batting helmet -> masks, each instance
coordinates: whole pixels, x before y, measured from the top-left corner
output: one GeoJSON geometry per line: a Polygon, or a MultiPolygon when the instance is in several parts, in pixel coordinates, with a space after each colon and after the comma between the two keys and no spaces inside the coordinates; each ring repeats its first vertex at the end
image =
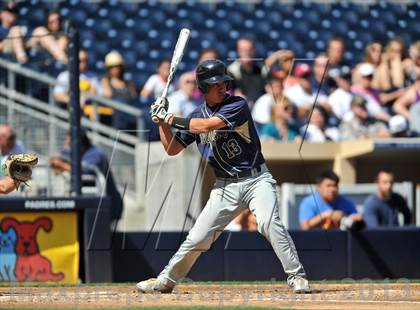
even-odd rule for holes
{"type": "Polygon", "coordinates": [[[226,65],[222,61],[218,60],[206,60],[198,65],[196,71],[196,75],[197,83],[198,87],[203,94],[207,92],[209,84],[215,84],[221,82],[228,82],[234,79],[228,75],[226,65]]]}

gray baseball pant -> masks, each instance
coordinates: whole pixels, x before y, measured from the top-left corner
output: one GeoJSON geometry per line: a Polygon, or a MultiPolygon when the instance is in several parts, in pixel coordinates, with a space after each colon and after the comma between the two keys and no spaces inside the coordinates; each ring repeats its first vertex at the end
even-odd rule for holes
{"type": "Polygon", "coordinates": [[[296,276],[306,277],[304,269],[299,260],[295,245],[288,232],[280,221],[276,191],[276,182],[266,168],[255,176],[232,181],[228,179],[217,179],[214,187],[211,192],[208,202],[185,240],[158,277],[161,282],[168,285],[173,285],[186,276],[201,253],[207,251],[229,223],[244,210],[243,204],[247,205],[256,218],[258,231],[266,237],[271,244],[285,271],[288,276],[288,282],[296,276]]]}

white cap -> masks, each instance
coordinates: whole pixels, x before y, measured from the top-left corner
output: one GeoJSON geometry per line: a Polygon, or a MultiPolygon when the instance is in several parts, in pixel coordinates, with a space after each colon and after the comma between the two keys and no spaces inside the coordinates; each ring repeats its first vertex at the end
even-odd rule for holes
{"type": "Polygon", "coordinates": [[[401,115],[396,115],[390,118],[389,123],[388,123],[391,134],[394,134],[402,132],[408,129],[408,124],[406,118],[401,115]]]}
{"type": "Polygon", "coordinates": [[[373,75],[375,71],[375,67],[372,64],[368,63],[364,63],[360,65],[359,71],[362,77],[363,76],[368,76],[373,75]]]}

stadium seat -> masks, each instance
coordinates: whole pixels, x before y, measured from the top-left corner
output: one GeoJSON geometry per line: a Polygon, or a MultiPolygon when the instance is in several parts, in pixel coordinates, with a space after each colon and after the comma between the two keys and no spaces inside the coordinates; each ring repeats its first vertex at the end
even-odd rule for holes
{"type": "Polygon", "coordinates": [[[40,8],[32,8],[25,18],[27,18],[29,22],[29,26],[30,25],[34,27],[40,26],[45,24],[46,16],[46,12],[44,9],[40,8]]]}
{"type": "Polygon", "coordinates": [[[126,21],[127,17],[126,13],[123,10],[117,9],[111,13],[109,17],[113,26],[114,27],[118,28],[124,26],[125,21],[126,21]]]}
{"type": "Polygon", "coordinates": [[[82,27],[85,23],[86,20],[88,16],[86,12],[83,10],[77,9],[75,9],[71,11],[71,19],[75,26],[80,27],[82,27]]]}
{"type": "MultiPolygon", "coordinates": [[[[128,55],[127,63],[135,70],[143,70],[148,73],[156,72],[155,65],[159,58],[170,56],[180,28],[193,29],[188,48],[194,53],[186,55],[183,65],[186,69],[196,63],[199,51],[204,47],[215,47],[224,58],[236,56],[236,40],[241,36],[250,35],[254,37],[258,56],[282,48],[290,48],[300,57],[311,57],[325,50],[327,41],[335,36],[344,37],[347,47],[346,60],[358,63],[366,45],[376,39],[384,43],[396,36],[401,36],[407,45],[420,36],[420,2],[404,5],[387,1],[377,1],[372,5],[356,3],[356,1],[333,1],[326,3],[315,1],[296,1],[292,4],[277,0],[257,1],[226,1],[206,2],[190,0],[170,2],[157,0],[138,1],[105,0],[99,1],[77,0],[60,1],[56,3],[50,1],[32,0],[21,2],[19,14],[19,24],[35,27],[44,24],[47,11],[54,7],[58,7],[64,19],[71,18],[80,31],[81,46],[92,51],[93,68],[103,69],[103,56],[112,49],[116,49],[128,55]]],[[[137,83],[143,80],[137,77],[137,83]]]]}
{"type": "Polygon", "coordinates": [[[121,43],[120,46],[125,49],[131,49],[133,45],[135,42],[135,34],[133,31],[127,30],[121,30],[118,35],[118,39],[121,43]]]}
{"type": "Polygon", "coordinates": [[[124,51],[123,50],[122,55],[126,63],[131,64],[136,64],[137,59],[138,59],[137,55],[135,51],[124,51]]]}

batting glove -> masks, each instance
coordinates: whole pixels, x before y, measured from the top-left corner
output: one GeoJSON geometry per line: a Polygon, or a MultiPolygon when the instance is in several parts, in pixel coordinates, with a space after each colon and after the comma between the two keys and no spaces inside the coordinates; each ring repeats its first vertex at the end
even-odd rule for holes
{"type": "Polygon", "coordinates": [[[153,121],[153,122],[157,123],[161,122],[168,123],[170,118],[171,116],[172,118],[172,114],[167,112],[164,107],[165,106],[159,105],[158,105],[151,108],[151,117],[153,121]]]}
{"type": "Polygon", "coordinates": [[[164,111],[168,111],[169,103],[166,97],[160,97],[158,98],[157,98],[151,107],[153,109],[154,107],[161,106],[166,110],[164,111]]]}

